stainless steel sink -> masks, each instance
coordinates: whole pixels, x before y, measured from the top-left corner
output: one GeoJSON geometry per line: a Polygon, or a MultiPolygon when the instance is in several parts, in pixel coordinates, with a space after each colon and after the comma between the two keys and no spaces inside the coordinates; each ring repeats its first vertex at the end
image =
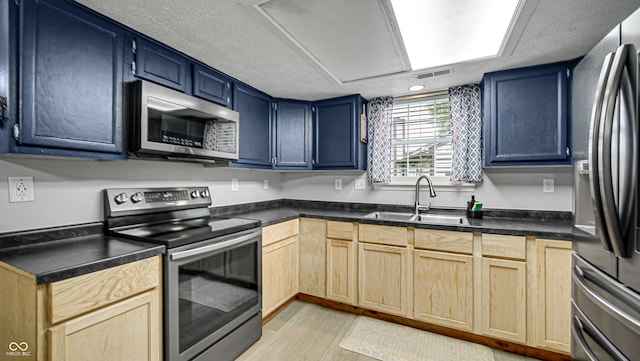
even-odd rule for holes
{"type": "Polygon", "coordinates": [[[384,220],[401,221],[414,221],[431,224],[452,225],[468,225],[470,224],[467,218],[468,217],[451,215],[430,213],[421,214],[417,215],[412,213],[402,212],[373,212],[363,216],[366,218],[371,218],[384,220]]]}
{"type": "Polygon", "coordinates": [[[437,214],[419,214],[412,220],[418,221],[424,223],[434,224],[449,225],[468,225],[470,224],[466,216],[460,216],[437,214]]]}
{"type": "Polygon", "coordinates": [[[416,215],[412,213],[400,212],[373,212],[363,216],[366,218],[370,218],[386,220],[408,221],[412,220],[416,215]]]}

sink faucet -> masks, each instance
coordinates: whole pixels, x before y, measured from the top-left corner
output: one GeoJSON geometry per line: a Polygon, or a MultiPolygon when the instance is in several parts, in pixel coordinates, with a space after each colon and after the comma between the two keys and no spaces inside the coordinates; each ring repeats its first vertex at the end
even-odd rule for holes
{"type": "Polygon", "coordinates": [[[431,198],[436,197],[436,194],[431,181],[429,177],[424,174],[417,179],[415,189],[415,197],[414,210],[414,214],[419,214],[420,211],[426,211],[430,209],[431,203],[427,205],[421,205],[419,199],[420,182],[424,179],[427,181],[429,188],[429,195],[431,198]]]}

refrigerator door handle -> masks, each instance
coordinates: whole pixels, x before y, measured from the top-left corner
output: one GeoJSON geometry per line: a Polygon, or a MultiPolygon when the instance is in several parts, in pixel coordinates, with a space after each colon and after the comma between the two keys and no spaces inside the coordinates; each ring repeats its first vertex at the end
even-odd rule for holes
{"type": "MultiPolygon", "coordinates": [[[[610,244],[615,255],[624,258],[626,251],[624,240],[624,227],[629,221],[630,212],[626,212],[625,207],[617,208],[614,189],[612,167],[612,150],[614,118],[616,111],[616,99],[622,89],[623,98],[631,97],[625,86],[621,86],[623,77],[628,61],[629,50],[633,45],[626,44],[618,48],[614,56],[613,63],[605,91],[603,107],[604,111],[604,122],[600,122],[600,138],[598,144],[598,173],[602,205],[602,211],[610,244]],[[619,208],[622,214],[618,213],[619,208]]],[[[620,204],[624,198],[634,198],[630,195],[620,195],[620,204]]],[[[627,98],[627,105],[633,107],[633,99],[630,103],[627,98]]],[[[635,119],[634,114],[627,114],[631,119],[635,119]]]]}
{"type": "Polygon", "coordinates": [[[628,251],[624,240],[628,239],[628,232],[634,227],[633,222],[634,205],[636,198],[636,187],[638,176],[638,168],[637,164],[638,160],[637,151],[638,143],[637,127],[635,93],[636,84],[632,84],[629,74],[629,67],[637,67],[637,56],[634,51],[628,54],[633,55],[636,59],[627,64],[623,73],[620,86],[620,98],[621,102],[620,121],[620,133],[623,135],[621,144],[619,144],[619,160],[622,168],[618,180],[619,184],[618,195],[619,202],[618,207],[618,214],[620,218],[620,224],[623,237],[615,242],[614,247],[614,251],[618,247],[620,250],[620,255],[626,255],[628,251]]]}
{"type": "Polygon", "coordinates": [[[586,334],[596,342],[610,356],[617,361],[631,361],[623,354],[597,329],[577,306],[571,301],[576,314],[573,318],[572,323],[573,333],[581,348],[585,353],[589,359],[589,361],[600,361],[593,352],[586,341],[584,334],[586,334]]]}
{"type": "MultiPolygon", "coordinates": [[[[613,304],[608,301],[597,293],[586,283],[585,278],[588,277],[580,267],[576,265],[572,276],[575,285],[579,287],[590,300],[599,306],[599,308],[606,312],[637,334],[640,334],[640,320],[636,319],[613,304]]],[[[590,281],[599,285],[599,287],[606,289],[611,288],[606,285],[602,285],[600,280],[590,277],[589,276],[590,281]]]]}
{"type": "Polygon", "coordinates": [[[612,250],[609,240],[603,213],[602,198],[600,190],[599,165],[601,154],[599,146],[602,140],[602,134],[600,130],[602,115],[605,90],[608,81],[612,63],[613,53],[609,53],[605,57],[596,90],[590,125],[590,140],[588,149],[589,173],[589,182],[591,198],[594,211],[597,232],[603,248],[608,251],[612,250]]]}

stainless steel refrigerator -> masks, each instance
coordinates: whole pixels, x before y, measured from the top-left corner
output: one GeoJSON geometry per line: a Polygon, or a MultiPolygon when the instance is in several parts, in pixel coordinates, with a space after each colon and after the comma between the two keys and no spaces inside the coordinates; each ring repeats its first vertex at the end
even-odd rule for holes
{"type": "Polygon", "coordinates": [[[640,47],[640,9],[614,29],[575,66],[572,81],[572,108],[573,154],[575,165],[575,204],[574,251],[572,274],[572,359],[577,360],[640,360],[640,216],[638,182],[639,158],[638,87],[638,51],[640,47]]]}

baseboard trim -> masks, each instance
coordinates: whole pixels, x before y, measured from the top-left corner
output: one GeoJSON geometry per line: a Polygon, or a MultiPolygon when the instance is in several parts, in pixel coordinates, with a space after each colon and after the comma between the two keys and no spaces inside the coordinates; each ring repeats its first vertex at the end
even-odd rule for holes
{"type": "MultiPolygon", "coordinates": [[[[514,353],[549,361],[571,361],[571,357],[568,355],[506,341],[496,339],[489,337],[414,320],[381,312],[366,309],[333,301],[318,297],[299,293],[294,298],[303,301],[342,311],[349,312],[354,314],[366,316],[415,328],[463,340],[514,353]]],[[[270,319],[292,302],[293,298],[269,315],[270,319]]]]}
{"type": "Polygon", "coordinates": [[[262,320],[262,324],[264,325],[276,316],[286,308],[297,299],[298,294],[296,294],[279,306],[273,311],[267,315],[264,316],[262,320]]]}

